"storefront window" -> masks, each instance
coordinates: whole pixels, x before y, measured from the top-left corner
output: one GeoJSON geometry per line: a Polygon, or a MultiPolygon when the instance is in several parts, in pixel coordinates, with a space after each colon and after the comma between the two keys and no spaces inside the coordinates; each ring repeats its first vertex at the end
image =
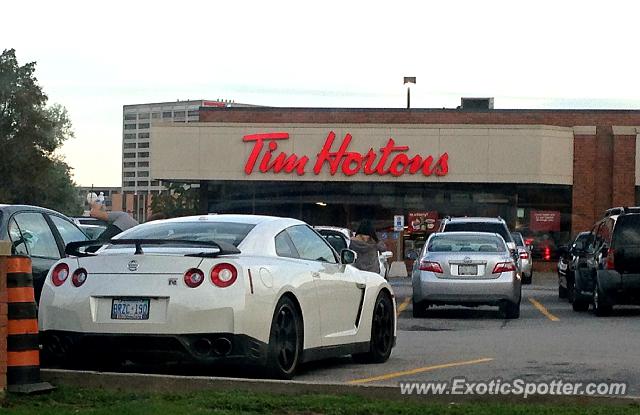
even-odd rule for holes
{"type": "Polygon", "coordinates": [[[446,216],[474,216],[503,217],[512,231],[519,231],[534,247],[534,256],[544,260],[545,253],[550,252],[548,260],[554,260],[556,247],[569,241],[571,228],[571,186],[555,185],[511,184],[423,183],[359,182],[324,182],[240,181],[215,181],[208,184],[208,211],[214,213],[232,213],[263,214],[298,218],[312,225],[329,225],[356,229],[361,219],[370,219],[374,224],[380,237],[393,253],[397,252],[397,241],[402,240],[401,252],[403,256],[410,250],[420,250],[429,234],[437,230],[440,219],[446,216]],[[406,227],[402,237],[393,231],[393,215],[404,215],[406,227]],[[408,230],[415,223],[417,228],[408,230]]]}

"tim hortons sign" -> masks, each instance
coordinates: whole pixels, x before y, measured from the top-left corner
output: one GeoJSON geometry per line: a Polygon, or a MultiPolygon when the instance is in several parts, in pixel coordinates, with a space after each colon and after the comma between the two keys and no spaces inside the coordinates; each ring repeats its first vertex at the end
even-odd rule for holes
{"type": "MultiPolygon", "coordinates": [[[[372,148],[364,154],[348,150],[352,137],[350,133],[345,135],[337,150],[332,149],[337,135],[330,131],[321,150],[315,157],[313,164],[312,173],[318,175],[326,168],[332,176],[339,173],[349,176],[362,172],[366,175],[385,175],[400,176],[406,174],[421,174],[425,176],[445,176],[448,172],[448,153],[442,153],[436,161],[432,155],[423,156],[419,155],[408,156],[409,146],[401,146],[396,144],[393,138],[389,138],[385,146],[376,151],[372,148]]],[[[311,168],[309,155],[288,154],[278,150],[278,140],[288,140],[290,135],[286,132],[274,132],[248,135],[243,137],[243,142],[253,142],[253,148],[245,165],[244,170],[247,175],[267,172],[290,174],[295,173],[300,176],[307,174],[307,167],[311,168]]]]}

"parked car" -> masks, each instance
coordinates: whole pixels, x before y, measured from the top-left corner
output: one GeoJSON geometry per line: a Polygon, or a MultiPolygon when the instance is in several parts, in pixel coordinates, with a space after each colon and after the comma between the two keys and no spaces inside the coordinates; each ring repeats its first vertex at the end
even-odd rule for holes
{"type": "Polygon", "coordinates": [[[94,242],[71,244],[66,249],[78,257],[60,260],[47,276],[40,304],[39,327],[47,361],[114,362],[124,360],[161,363],[175,361],[208,364],[223,361],[233,361],[264,366],[272,377],[291,378],[301,362],[348,354],[363,362],[383,362],[387,360],[395,343],[396,318],[394,294],[390,285],[378,274],[361,271],[351,265],[355,260],[355,252],[345,249],[338,255],[324,239],[305,223],[295,219],[248,215],[206,215],[155,221],[136,226],[118,235],[94,254],[85,253],[83,246],[94,242]]]}
{"type": "Polygon", "coordinates": [[[49,270],[57,261],[65,256],[65,245],[71,242],[88,240],[87,236],[76,226],[70,218],[58,212],[41,207],[25,205],[0,205],[0,240],[9,240],[12,244],[12,254],[27,255],[31,257],[34,289],[36,303],[38,302],[45,278],[49,270]]]}
{"type": "Polygon", "coordinates": [[[418,260],[415,264],[412,271],[413,303],[413,317],[425,317],[427,308],[434,305],[444,305],[451,304],[468,306],[489,305],[498,305],[508,319],[518,318],[520,313],[521,291],[521,279],[516,265],[504,239],[496,233],[472,232],[449,232],[431,234],[418,260]]]}
{"type": "MultiPolygon", "coordinates": [[[[351,236],[353,236],[353,232],[346,228],[335,227],[331,226],[314,226],[314,229],[327,240],[332,247],[339,253],[342,249],[346,249],[350,247],[351,236]]],[[[380,275],[387,279],[389,267],[388,259],[392,257],[393,253],[390,251],[383,251],[379,253],[378,257],[380,269],[380,275]]]]}
{"type": "Polygon", "coordinates": [[[511,234],[516,244],[519,257],[520,261],[520,266],[522,274],[522,284],[532,284],[533,268],[533,264],[531,252],[531,248],[527,246],[521,233],[519,232],[512,232],[511,234]]]}
{"type": "Polygon", "coordinates": [[[580,232],[569,246],[560,246],[559,249],[560,256],[557,267],[558,279],[558,295],[560,299],[567,298],[572,304],[575,297],[575,270],[578,264],[579,256],[584,253],[584,248],[590,234],[589,232],[580,232]]]}
{"type": "Polygon", "coordinates": [[[617,211],[612,212],[596,223],[590,232],[584,254],[580,258],[575,274],[576,295],[573,305],[574,310],[581,311],[588,309],[589,303],[593,304],[594,311],[597,316],[601,316],[609,314],[615,304],[640,304],[640,208],[616,208],[617,211]]]}

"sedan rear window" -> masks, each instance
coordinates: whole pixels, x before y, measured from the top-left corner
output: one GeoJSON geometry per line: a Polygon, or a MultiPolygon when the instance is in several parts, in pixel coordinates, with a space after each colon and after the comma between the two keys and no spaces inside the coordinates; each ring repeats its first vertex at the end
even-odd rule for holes
{"type": "Polygon", "coordinates": [[[614,234],[614,246],[626,246],[635,245],[640,246],[640,215],[627,215],[619,217],[619,218],[615,227],[614,234]]]}
{"type": "MultiPolygon", "coordinates": [[[[242,223],[218,222],[152,222],[147,225],[143,225],[135,227],[118,235],[118,239],[157,239],[198,241],[209,242],[227,242],[237,247],[240,244],[255,225],[242,223]]],[[[112,246],[109,248],[122,248],[122,244],[118,246],[112,246]]]]}
{"type": "Polygon", "coordinates": [[[489,235],[485,236],[473,235],[443,235],[432,237],[426,250],[430,252],[506,252],[506,247],[503,241],[498,237],[489,235]]]}

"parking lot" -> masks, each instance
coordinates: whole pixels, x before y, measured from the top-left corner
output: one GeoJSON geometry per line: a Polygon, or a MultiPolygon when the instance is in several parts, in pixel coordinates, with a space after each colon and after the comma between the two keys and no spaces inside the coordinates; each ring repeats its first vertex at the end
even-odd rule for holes
{"type": "Polygon", "coordinates": [[[296,379],[318,382],[381,385],[396,385],[402,381],[448,381],[457,377],[465,377],[471,381],[486,381],[496,378],[506,380],[523,379],[532,383],[560,379],[566,382],[627,382],[629,395],[638,395],[640,391],[640,365],[638,320],[640,313],[639,307],[617,307],[609,318],[596,318],[592,312],[576,313],[566,301],[558,299],[556,275],[551,273],[537,273],[531,286],[523,286],[522,310],[520,319],[505,320],[495,307],[464,308],[460,307],[439,307],[429,310],[428,317],[423,319],[413,319],[411,309],[411,285],[409,279],[397,279],[392,282],[395,290],[399,313],[397,345],[387,363],[379,365],[357,365],[347,358],[308,364],[296,379]]]}

